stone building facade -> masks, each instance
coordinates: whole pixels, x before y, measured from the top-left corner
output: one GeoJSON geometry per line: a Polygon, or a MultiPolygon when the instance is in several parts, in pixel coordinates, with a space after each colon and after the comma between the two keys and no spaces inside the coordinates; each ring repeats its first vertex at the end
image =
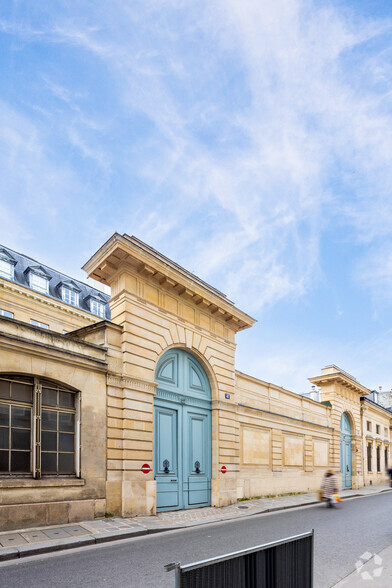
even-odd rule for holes
{"type": "Polygon", "coordinates": [[[226,296],[134,237],[114,234],[83,267],[89,276],[111,288],[111,299],[102,293],[4,247],[0,251],[0,529],[79,520],[109,513],[126,516],[210,505],[218,507],[235,502],[238,498],[316,490],[327,466],[341,472],[342,487],[356,487],[384,482],[386,465],[390,460],[391,412],[366,398],[371,392],[335,365],[323,369],[321,375],[310,379],[320,390],[320,403],[235,370],[235,336],[238,331],[251,327],[255,320],[236,307],[226,296]]]}

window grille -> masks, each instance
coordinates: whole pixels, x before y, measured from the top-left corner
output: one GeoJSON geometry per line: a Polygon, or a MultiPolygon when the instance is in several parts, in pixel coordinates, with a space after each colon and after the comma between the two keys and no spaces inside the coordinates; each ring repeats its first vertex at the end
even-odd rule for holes
{"type": "Polygon", "coordinates": [[[381,452],[380,450],[380,446],[377,446],[376,449],[376,454],[377,468],[377,472],[380,472],[381,470],[381,460],[380,456],[381,452]]]}
{"type": "Polygon", "coordinates": [[[38,478],[42,476],[80,476],[80,394],[61,385],[31,377],[11,376],[0,376],[0,475],[23,475],[38,478]]]}

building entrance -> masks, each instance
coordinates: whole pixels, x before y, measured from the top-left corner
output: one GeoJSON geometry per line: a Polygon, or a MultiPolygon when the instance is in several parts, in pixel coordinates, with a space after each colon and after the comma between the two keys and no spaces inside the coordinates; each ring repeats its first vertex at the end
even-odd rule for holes
{"type": "Polygon", "coordinates": [[[157,511],[185,509],[211,505],[211,392],[207,376],[198,361],[187,352],[175,348],[165,353],[158,362],[155,379],[158,384],[157,391],[154,401],[154,468],[157,485],[157,511]]]}
{"type": "Polygon", "coordinates": [[[351,427],[349,419],[347,414],[343,412],[341,419],[341,429],[340,452],[341,471],[342,479],[342,490],[351,489],[352,485],[352,475],[351,438],[351,427]]]}

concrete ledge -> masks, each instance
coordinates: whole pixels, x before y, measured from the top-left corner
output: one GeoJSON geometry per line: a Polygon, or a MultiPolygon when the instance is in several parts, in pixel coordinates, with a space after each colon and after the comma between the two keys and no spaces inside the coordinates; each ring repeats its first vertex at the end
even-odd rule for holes
{"type": "Polygon", "coordinates": [[[17,548],[11,548],[7,549],[2,549],[0,552],[0,561],[5,561],[19,558],[19,552],[17,548]]]}
{"type": "Polygon", "coordinates": [[[112,532],[106,532],[95,535],[94,539],[96,544],[107,542],[114,541],[118,539],[122,539],[146,535],[150,532],[146,529],[136,530],[129,529],[124,530],[120,530],[112,532]]]}

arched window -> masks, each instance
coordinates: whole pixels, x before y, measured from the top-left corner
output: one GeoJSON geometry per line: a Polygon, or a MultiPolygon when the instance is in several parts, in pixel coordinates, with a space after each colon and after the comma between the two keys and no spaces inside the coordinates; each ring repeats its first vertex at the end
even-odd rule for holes
{"type": "Polygon", "coordinates": [[[0,374],[0,475],[17,476],[30,476],[37,478],[44,476],[80,476],[80,470],[80,393],[58,383],[33,377],[0,374]]]}

